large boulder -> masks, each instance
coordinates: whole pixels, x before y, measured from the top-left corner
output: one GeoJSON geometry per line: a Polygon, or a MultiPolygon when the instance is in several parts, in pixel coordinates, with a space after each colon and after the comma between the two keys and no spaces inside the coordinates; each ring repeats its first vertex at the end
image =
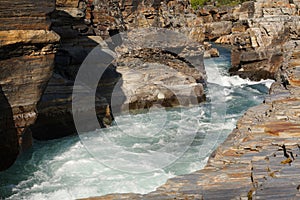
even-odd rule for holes
{"type": "Polygon", "coordinates": [[[203,59],[204,47],[188,39],[182,34],[162,29],[141,29],[127,33],[127,38],[117,51],[121,56],[116,60],[117,72],[121,74],[121,78],[116,86],[121,88],[115,92],[117,99],[122,99],[118,93],[122,94],[124,100],[114,105],[121,108],[121,110],[128,109],[145,109],[149,108],[155,103],[165,107],[182,106],[187,106],[193,104],[197,104],[205,100],[204,88],[206,81],[206,74],[204,68],[203,59]]]}
{"type": "Polygon", "coordinates": [[[232,22],[230,21],[223,21],[219,22],[214,22],[205,24],[205,28],[206,34],[207,39],[212,40],[214,40],[220,37],[221,36],[230,34],[232,30],[232,22]]]}

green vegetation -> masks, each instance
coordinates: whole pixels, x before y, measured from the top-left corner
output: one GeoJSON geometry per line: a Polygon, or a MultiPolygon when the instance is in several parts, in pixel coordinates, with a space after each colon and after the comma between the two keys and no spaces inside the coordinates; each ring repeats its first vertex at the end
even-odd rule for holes
{"type": "Polygon", "coordinates": [[[196,10],[197,9],[200,7],[203,7],[205,5],[209,5],[207,4],[219,6],[225,5],[234,6],[244,2],[248,0],[220,0],[216,1],[212,0],[190,0],[192,8],[196,10]]]}
{"type": "Polygon", "coordinates": [[[197,8],[202,7],[209,1],[205,0],[191,0],[190,3],[191,1],[191,5],[194,10],[199,9],[197,8]]]}

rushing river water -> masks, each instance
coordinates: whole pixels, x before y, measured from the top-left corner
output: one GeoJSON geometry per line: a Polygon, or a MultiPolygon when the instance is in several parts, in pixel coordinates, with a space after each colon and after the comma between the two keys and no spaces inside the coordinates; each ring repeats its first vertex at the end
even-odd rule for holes
{"type": "Polygon", "coordinates": [[[253,82],[236,77],[229,77],[227,73],[230,63],[230,51],[220,47],[221,57],[204,60],[208,77],[208,92],[209,102],[188,108],[182,108],[155,110],[144,114],[116,116],[117,125],[106,130],[99,130],[80,137],[82,141],[76,136],[45,142],[35,141],[32,149],[22,154],[11,168],[0,173],[0,198],[17,199],[73,199],[92,196],[97,196],[112,193],[123,193],[127,192],[146,193],[154,190],[169,178],[201,169],[206,163],[210,152],[223,141],[235,126],[237,120],[248,108],[261,103],[270,86],[272,81],[253,82]],[[169,144],[173,145],[168,149],[157,155],[156,162],[150,162],[154,158],[142,159],[150,153],[169,144]],[[116,149],[108,145],[96,145],[106,140],[112,141],[122,148],[116,149]],[[187,137],[188,131],[196,133],[187,137]],[[171,139],[177,133],[178,136],[175,141],[171,139]],[[161,163],[162,170],[154,164],[161,163]],[[130,169],[134,169],[133,172],[145,172],[143,173],[131,173],[130,169]],[[122,132],[131,134],[122,134],[122,132]],[[139,135],[142,131],[143,135],[139,135]]]}

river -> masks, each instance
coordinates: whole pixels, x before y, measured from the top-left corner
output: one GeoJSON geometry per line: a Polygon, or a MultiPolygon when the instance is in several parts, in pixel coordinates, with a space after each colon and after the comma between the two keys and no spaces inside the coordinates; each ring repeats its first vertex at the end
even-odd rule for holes
{"type": "Polygon", "coordinates": [[[34,141],[34,147],[22,154],[11,168],[0,173],[0,198],[15,199],[58,199],[62,200],[104,195],[110,193],[147,193],[165,183],[167,179],[177,175],[189,173],[204,167],[211,152],[225,139],[235,126],[238,119],[248,108],[261,103],[268,91],[272,81],[268,80],[258,82],[254,82],[236,77],[230,77],[227,72],[230,65],[230,50],[218,46],[220,53],[220,58],[205,59],[205,63],[208,79],[208,101],[199,105],[187,108],[159,109],[154,109],[148,112],[135,115],[124,115],[116,116],[115,126],[104,130],[100,130],[79,136],[73,136],[51,141],[34,141]]]}

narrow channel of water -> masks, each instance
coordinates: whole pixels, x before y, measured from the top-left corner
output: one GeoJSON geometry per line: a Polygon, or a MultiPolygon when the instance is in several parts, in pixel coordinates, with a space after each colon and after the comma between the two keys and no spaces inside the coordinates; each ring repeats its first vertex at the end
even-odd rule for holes
{"type": "Polygon", "coordinates": [[[253,82],[236,77],[230,77],[227,72],[230,65],[230,51],[224,48],[219,47],[221,57],[204,60],[208,77],[209,102],[188,108],[180,108],[157,110],[142,114],[116,116],[117,125],[109,129],[96,131],[81,137],[83,145],[78,136],[43,142],[35,141],[33,148],[20,156],[14,165],[10,169],[0,173],[0,198],[17,199],[57,199],[61,200],[103,195],[110,193],[123,193],[127,192],[148,193],[164,183],[167,179],[176,175],[188,173],[202,168],[206,163],[210,151],[223,141],[235,126],[237,119],[249,108],[262,102],[272,81],[253,82]],[[145,170],[149,169],[147,173],[129,173],[132,168],[134,172],[138,172],[141,167],[145,170]],[[168,147],[158,154],[152,153],[168,145],[168,147]],[[98,144],[107,140],[107,146],[98,144]],[[162,169],[152,170],[162,165],[162,169]],[[188,134],[194,131],[194,135],[188,134]],[[149,155],[149,159],[143,159],[149,155]],[[152,163],[153,159],[157,161],[152,163]]]}

